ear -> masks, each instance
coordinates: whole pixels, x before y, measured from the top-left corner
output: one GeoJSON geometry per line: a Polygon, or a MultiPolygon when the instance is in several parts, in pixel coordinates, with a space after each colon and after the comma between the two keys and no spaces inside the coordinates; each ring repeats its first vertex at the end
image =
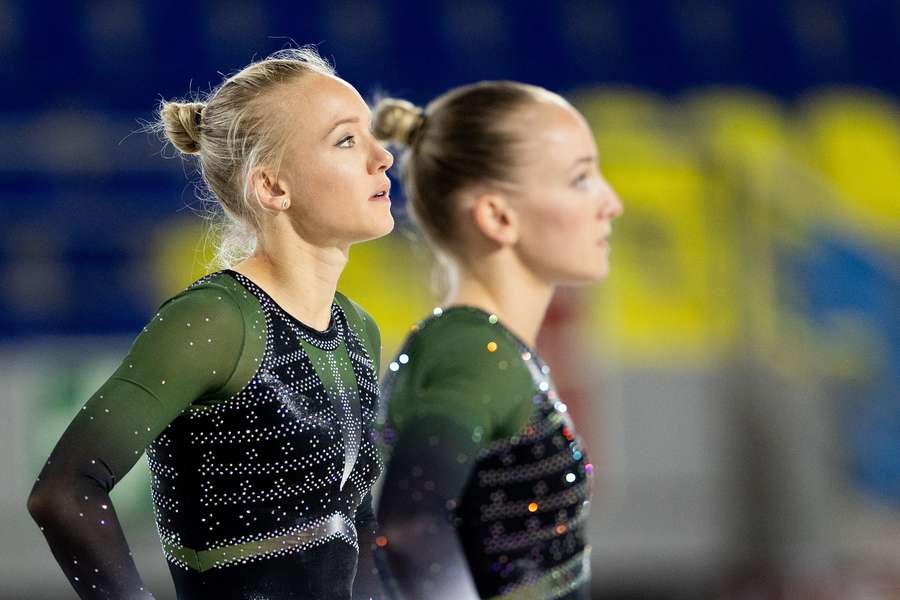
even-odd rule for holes
{"type": "Polygon", "coordinates": [[[489,239],[501,245],[510,245],[517,242],[519,235],[519,229],[518,219],[507,198],[504,194],[494,191],[478,193],[473,199],[471,207],[471,215],[477,229],[489,239]]]}
{"type": "Polygon", "coordinates": [[[276,178],[274,172],[265,166],[260,166],[253,169],[250,174],[250,187],[261,207],[266,210],[275,212],[284,210],[285,205],[290,206],[290,196],[288,192],[287,183],[283,180],[276,178]]]}

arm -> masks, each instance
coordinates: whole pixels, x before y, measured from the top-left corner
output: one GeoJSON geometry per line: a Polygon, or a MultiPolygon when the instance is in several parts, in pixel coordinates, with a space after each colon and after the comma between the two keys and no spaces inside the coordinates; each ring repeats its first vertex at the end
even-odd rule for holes
{"type": "Polygon", "coordinates": [[[475,600],[479,598],[454,526],[451,520],[452,510],[464,490],[479,448],[470,431],[443,417],[418,417],[406,424],[393,449],[380,498],[378,518],[381,525],[383,560],[389,572],[384,574],[390,587],[409,599],[428,598],[438,600],[475,600]]]}
{"type": "Polygon", "coordinates": [[[479,451],[509,428],[509,415],[524,406],[530,410],[531,403],[520,400],[530,397],[531,382],[515,344],[483,323],[458,320],[431,325],[403,349],[408,361],[385,384],[385,401],[389,403],[389,437],[395,439],[378,504],[378,518],[381,529],[379,564],[386,587],[404,598],[474,599],[479,597],[451,515],[466,489],[479,451]]]}
{"type": "Polygon", "coordinates": [[[28,509],[41,528],[58,563],[81,598],[152,599],[141,580],[109,496],[111,489],[134,466],[146,447],[193,400],[224,385],[233,369],[243,336],[243,319],[238,308],[224,291],[202,288],[186,293],[167,303],[139,336],[119,368],[84,405],[63,434],[41,472],[28,499],[28,509]]]}
{"type": "Polygon", "coordinates": [[[153,597],[144,587],[130,554],[124,535],[109,497],[109,492],[115,484],[130,468],[128,454],[139,457],[129,442],[120,448],[109,440],[108,432],[96,426],[97,410],[104,411],[109,407],[97,398],[123,398],[117,407],[116,428],[146,427],[140,414],[146,409],[152,410],[152,400],[143,395],[143,390],[135,390],[127,383],[110,379],[85,406],[95,419],[92,423],[82,410],[63,435],[41,472],[28,499],[28,510],[42,530],[58,563],[81,598],[111,598],[144,599],[153,597]],[[125,402],[138,404],[126,409],[125,402]]]}

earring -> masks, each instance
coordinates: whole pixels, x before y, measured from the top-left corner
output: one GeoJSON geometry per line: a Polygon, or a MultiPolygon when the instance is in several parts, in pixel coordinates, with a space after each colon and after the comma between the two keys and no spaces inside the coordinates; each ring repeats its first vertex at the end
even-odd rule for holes
{"type": "Polygon", "coordinates": [[[285,210],[289,207],[289,203],[287,199],[285,199],[282,204],[281,208],[284,210],[285,210]]]}

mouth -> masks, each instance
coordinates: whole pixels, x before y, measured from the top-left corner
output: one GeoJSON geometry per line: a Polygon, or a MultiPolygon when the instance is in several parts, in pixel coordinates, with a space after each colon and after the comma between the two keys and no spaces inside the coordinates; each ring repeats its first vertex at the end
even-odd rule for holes
{"type": "Polygon", "coordinates": [[[608,247],[610,235],[611,235],[611,231],[607,233],[602,237],[598,240],[597,245],[601,246],[608,247]]]}
{"type": "Polygon", "coordinates": [[[390,189],[390,183],[388,182],[383,185],[371,196],[369,198],[370,201],[389,201],[390,199],[389,193],[390,189]]]}

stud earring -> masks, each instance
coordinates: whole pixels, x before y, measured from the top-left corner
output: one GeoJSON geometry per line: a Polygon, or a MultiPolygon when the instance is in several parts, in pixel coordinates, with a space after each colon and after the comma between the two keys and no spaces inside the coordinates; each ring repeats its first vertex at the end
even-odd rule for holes
{"type": "Polygon", "coordinates": [[[289,207],[289,203],[287,199],[285,199],[282,204],[281,208],[284,210],[285,210],[289,207]]]}

